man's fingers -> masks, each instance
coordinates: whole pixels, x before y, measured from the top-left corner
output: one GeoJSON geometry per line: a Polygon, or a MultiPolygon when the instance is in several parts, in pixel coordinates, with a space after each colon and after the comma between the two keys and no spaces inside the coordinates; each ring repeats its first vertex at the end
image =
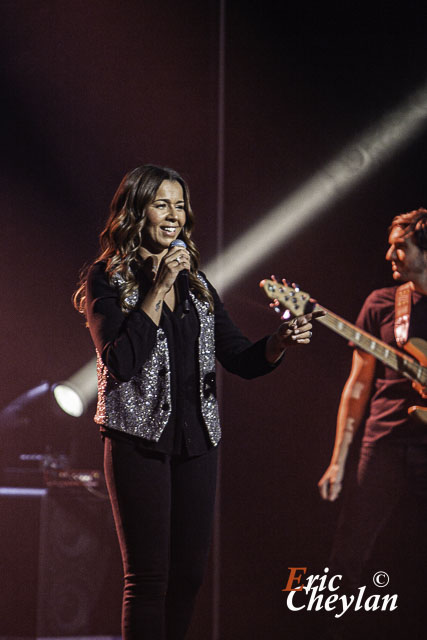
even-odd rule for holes
{"type": "Polygon", "coordinates": [[[319,481],[319,489],[321,497],[326,500],[327,498],[327,483],[320,483],[319,481]]]}
{"type": "Polygon", "coordinates": [[[322,317],[326,315],[326,312],[323,310],[316,310],[318,311],[313,311],[311,315],[313,319],[320,317],[322,317]]]}

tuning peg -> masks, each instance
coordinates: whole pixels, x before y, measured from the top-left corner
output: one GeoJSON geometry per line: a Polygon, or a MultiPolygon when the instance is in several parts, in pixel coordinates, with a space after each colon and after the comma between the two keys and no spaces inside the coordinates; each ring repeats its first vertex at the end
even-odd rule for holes
{"type": "Polygon", "coordinates": [[[266,280],[264,279],[259,282],[259,287],[262,288],[264,287],[266,280]]]}
{"type": "Polygon", "coordinates": [[[275,275],[271,275],[271,279],[273,282],[277,282],[275,275]]]}
{"type": "Polygon", "coordinates": [[[284,277],[282,280],[283,285],[287,287],[288,285],[288,283],[286,279],[284,277]]]}
{"type": "Polygon", "coordinates": [[[292,283],[292,288],[297,292],[301,291],[300,290],[300,288],[298,284],[294,283],[292,283]]]}

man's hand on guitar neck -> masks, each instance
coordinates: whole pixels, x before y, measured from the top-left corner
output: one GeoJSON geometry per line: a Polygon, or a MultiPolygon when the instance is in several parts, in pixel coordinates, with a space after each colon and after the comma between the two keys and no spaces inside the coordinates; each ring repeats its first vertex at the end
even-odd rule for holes
{"type": "Polygon", "coordinates": [[[312,336],[312,331],[313,327],[311,321],[313,319],[325,315],[325,311],[321,310],[293,318],[282,323],[278,328],[275,333],[271,335],[266,345],[266,359],[271,363],[277,362],[287,347],[299,344],[309,344],[312,336]]]}

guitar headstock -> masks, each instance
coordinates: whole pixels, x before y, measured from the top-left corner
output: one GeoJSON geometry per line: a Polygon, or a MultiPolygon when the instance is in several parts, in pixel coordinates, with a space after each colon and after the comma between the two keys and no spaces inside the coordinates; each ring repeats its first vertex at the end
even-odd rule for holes
{"type": "Polygon", "coordinates": [[[285,279],[279,283],[273,275],[271,279],[265,279],[260,282],[260,287],[263,288],[268,298],[274,301],[273,306],[278,307],[279,304],[290,312],[294,316],[300,316],[312,310],[312,304],[309,294],[300,290],[298,286],[294,284],[290,287],[285,279]]]}

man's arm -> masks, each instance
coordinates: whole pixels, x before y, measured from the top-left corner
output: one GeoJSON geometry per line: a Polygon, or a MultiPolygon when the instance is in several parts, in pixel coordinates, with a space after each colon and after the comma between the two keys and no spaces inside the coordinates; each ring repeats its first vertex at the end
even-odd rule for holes
{"type": "Polygon", "coordinates": [[[337,498],[340,492],[348,453],[354,435],[361,423],[371,392],[375,369],[376,361],[374,357],[362,351],[354,349],[351,372],[343,390],[338,412],[335,442],[330,463],[327,469],[318,484],[321,497],[326,500],[333,501],[337,498]]]}

